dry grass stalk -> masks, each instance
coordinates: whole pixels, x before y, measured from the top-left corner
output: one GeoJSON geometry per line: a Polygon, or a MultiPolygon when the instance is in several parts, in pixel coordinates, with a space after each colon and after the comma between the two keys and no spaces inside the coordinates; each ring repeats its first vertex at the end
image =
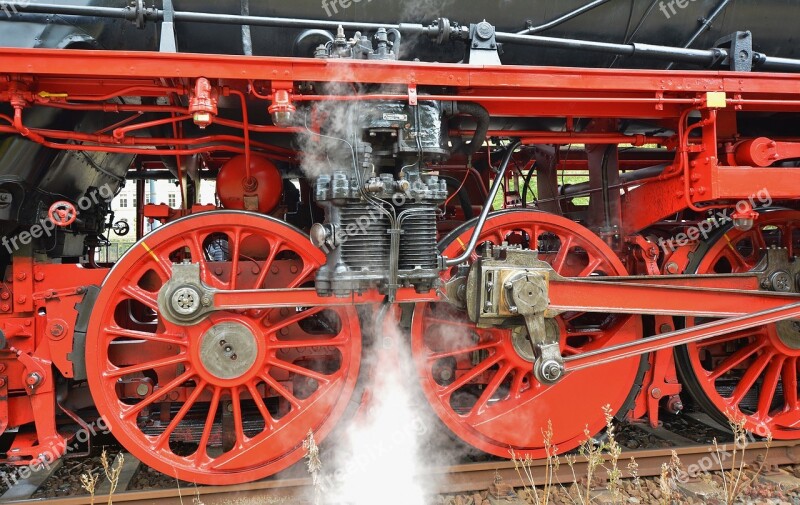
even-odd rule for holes
{"type": "Polygon", "coordinates": [[[105,476],[110,485],[107,505],[112,505],[113,496],[118,486],[120,476],[124,462],[124,454],[119,453],[113,465],[109,461],[107,451],[104,449],[101,455],[101,463],[104,470],[105,476]]]}
{"type": "Polygon", "coordinates": [[[749,434],[745,428],[746,419],[742,416],[738,416],[733,412],[729,411],[727,415],[734,437],[733,449],[730,453],[731,461],[729,470],[725,468],[723,455],[727,454],[718,444],[716,437],[713,441],[722,479],[722,486],[719,494],[727,505],[737,502],[741,495],[747,490],[763,471],[772,441],[772,435],[768,433],[766,452],[752,478],[747,476],[745,471],[746,467],[745,458],[749,434]]]}
{"type": "Polygon", "coordinates": [[[309,430],[306,439],[303,443],[303,447],[306,451],[305,459],[307,464],[307,469],[312,478],[312,483],[314,490],[314,501],[315,505],[321,505],[323,492],[321,474],[322,466],[319,454],[319,448],[315,441],[313,431],[309,430]]]}
{"type": "Polygon", "coordinates": [[[513,449],[510,450],[512,459],[517,473],[523,483],[524,491],[531,499],[535,505],[549,505],[554,484],[554,480],[560,465],[560,461],[557,454],[558,450],[557,446],[552,443],[553,431],[552,422],[548,420],[548,426],[546,430],[542,429],[546,459],[545,476],[542,486],[541,498],[537,490],[535,480],[533,476],[533,466],[534,460],[528,455],[523,459],[518,458],[513,449]]]}
{"type": "Polygon", "coordinates": [[[80,479],[82,488],[87,491],[90,495],[90,505],[94,505],[96,487],[99,479],[99,475],[89,472],[80,475],[80,479]]]}

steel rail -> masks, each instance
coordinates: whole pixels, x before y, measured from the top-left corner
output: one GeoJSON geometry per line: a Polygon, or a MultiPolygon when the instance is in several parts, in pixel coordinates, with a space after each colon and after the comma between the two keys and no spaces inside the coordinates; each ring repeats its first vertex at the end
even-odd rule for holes
{"type": "MultiPolygon", "coordinates": [[[[252,483],[228,486],[154,490],[121,492],[113,495],[113,502],[118,504],[179,505],[190,502],[195,496],[205,505],[226,505],[232,503],[290,503],[300,505],[313,504],[313,487],[310,477],[271,479],[252,483]]],[[[433,483],[436,492],[441,494],[464,493],[485,491],[499,474],[504,483],[517,488],[531,485],[516,470],[513,461],[496,461],[452,466],[435,469],[420,469],[419,478],[428,480],[433,483]]],[[[668,462],[674,450],[687,468],[705,458],[712,462],[707,471],[719,471],[719,465],[712,445],[696,445],[676,448],[624,451],[620,457],[622,463],[634,458],[639,466],[637,474],[641,477],[654,477],[660,475],[662,463],[668,462]]],[[[768,456],[767,463],[774,465],[787,465],[800,463],[800,448],[795,441],[773,441],[769,448],[767,442],[753,442],[748,445],[745,454],[748,462],[756,462],[758,457],[768,456]]],[[[542,483],[548,466],[546,460],[535,460],[530,463],[530,470],[535,482],[542,483]]],[[[575,477],[562,456],[554,480],[565,484],[571,482],[575,477]]],[[[86,505],[89,501],[87,496],[47,499],[47,505],[86,505]]],[[[579,458],[574,466],[576,476],[586,475],[586,463],[579,458]]],[[[36,500],[7,501],[4,505],[29,505],[42,501],[36,500]]],[[[625,464],[620,464],[624,478],[632,478],[625,464]]],[[[108,496],[98,496],[94,497],[96,503],[108,502],[108,496]]]]}

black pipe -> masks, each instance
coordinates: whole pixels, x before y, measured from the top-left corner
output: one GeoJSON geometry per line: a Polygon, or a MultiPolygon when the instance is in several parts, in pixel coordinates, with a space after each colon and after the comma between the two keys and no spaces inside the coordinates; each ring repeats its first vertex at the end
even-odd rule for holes
{"type": "MultiPolygon", "coordinates": [[[[622,184],[619,186],[609,186],[609,189],[614,189],[635,182],[661,175],[665,169],[670,165],[662,164],[620,174],[620,180],[622,184]]],[[[573,197],[585,195],[587,192],[591,192],[591,186],[589,182],[564,186],[561,194],[566,197],[573,197]]]]}
{"type": "MultiPolygon", "coordinates": [[[[495,37],[498,42],[504,43],[583,51],[589,51],[622,56],[633,56],[707,66],[712,66],[728,57],[728,51],[718,48],[703,50],[635,43],[619,44],[574,39],[558,38],[502,32],[497,32],[495,37]]],[[[439,26],[408,23],[393,24],[253,16],[177,11],[173,13],[175,21],[217,24],[264,26],[287,28],[317,28],[335,30],[340,26],[347,30],[370,29],[396,29],[405,34],[426,34],[433,37],[439,36],[439,26]]],[[[153,8],[138,9],[133,8],[89,7],[54,4],[21,3],[15,6],[17,12],[118,18],[135,22],[164,20],[164,11],[153,8]]],[[[764,71],[791,71],[800,72],[800,60],[770,57],[761,53],[754,53],[754,65],[764,71]]]]}
{"type": "Polygon", "coordinates": [[[476,103],[470,102],[462,102],[456,104],[457,112],[472,116],[475,120],[477,125],[472,140],[468,143],[461,145],[456,151],[470,157],[475,155],[484,143],[486,139],[490,124],[491,119],[488,111],[482,106],[476,103]]]}
{"type": "Polygon", "coordinates": [[[606,3],[611,0],[596,0],[592,2],[539,26],[531,26],[517,33],[523,35],[538,33],[560,25],[606,3]]]}

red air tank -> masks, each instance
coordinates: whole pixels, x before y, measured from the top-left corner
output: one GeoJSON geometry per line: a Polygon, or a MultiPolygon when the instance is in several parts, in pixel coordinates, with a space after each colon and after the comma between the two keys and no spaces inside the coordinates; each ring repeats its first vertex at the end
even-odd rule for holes
{"type": "Polygon", "coordinates": [[[280,202],[283,188],[282,178],[279,170],[272,162],[262,156],[252,154],[250,158],[250,179],[248,180],[246,168],[246,157],[242,155],[234,157],[222,166],[217,177],[217,193],[222,204],[227,209],[247,210],[268,213],[274,210],[280,202]]]}

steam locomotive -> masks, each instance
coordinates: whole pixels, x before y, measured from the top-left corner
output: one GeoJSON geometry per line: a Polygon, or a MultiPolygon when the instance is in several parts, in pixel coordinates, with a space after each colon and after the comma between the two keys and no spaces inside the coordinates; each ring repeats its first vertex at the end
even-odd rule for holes
{"type": "Polygon", "coordinates": [[[365,372],[385,318],[401,327],[418,373],[406,379],[420,389],[429,409],[454,436],[481,451],[498,456],[545,456],[544,432],[552,425],[552,442],[565,452],[605,426],[605,408],[621,419],[645,419],[657,425],[660,411],[680,412],[689,404],[723,423],[733,417],[759,436],[799,439],[798,362],[800,355],[800,181],[799,172],[800,61],[789,30],[800,15],[789,0],[698,0],[694,2],[597,0],[523,2],[338,0],[280,2],[71,0],[56,4],[32,1],[0,2],[0,257],[5,279],[0,286],[0,462],[15,465],[45,464],[89,443],[79,435],[103,423],[127,450],[158,471],[200,484],[231,484],[270,476],[301,460],[308,432],[321,442],[360,405],[365,372]],[[117,262],[103,262],[101,251],[131,228],[115,218],[110,202],[126,184],[136,186],[136,243],[117,262]],[[171,180],[182,196],[180,206],[145,201],[147,180],[171,180]],[[215,202],[200,202],[200,188],[214,182],[215,202]]]}

